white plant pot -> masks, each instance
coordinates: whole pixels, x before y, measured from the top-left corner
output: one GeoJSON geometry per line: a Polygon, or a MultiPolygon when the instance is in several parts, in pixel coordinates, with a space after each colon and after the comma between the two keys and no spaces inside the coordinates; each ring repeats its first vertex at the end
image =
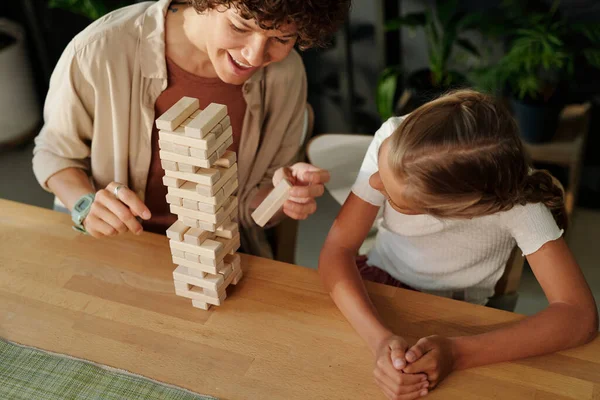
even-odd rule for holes
{"type": "Polygon", "coordinates": [[[0,50],[0,145],[19,141],[32,135],[41,122],[40,106],[37,97],[30,63],[25,45],[25,33],[21,26],[7,19],[0,18],[0,32],[7,34],[15,38],[16,42],[7,47],[0,50]]]}

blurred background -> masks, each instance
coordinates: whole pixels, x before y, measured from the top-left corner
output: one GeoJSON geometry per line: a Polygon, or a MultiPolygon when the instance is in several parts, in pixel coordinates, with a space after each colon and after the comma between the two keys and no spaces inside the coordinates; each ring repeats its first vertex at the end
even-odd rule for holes
{"type": "MultiPolygon", "coordinates": [[[[309,100],[315,112],[314,136],[336,133],[372,135],[389,116],[405,114],[437,95],[455,87],[474,87],[501,97],[513,111],[523,138],[537,166],[549,169],[565,185],[572,227],[567,239],[599,300],[600,291],[600,3],[596,0],[491,0],[484,2],[472,0],[354,0],[350,17],[327,49],[314,49],[302,53],[309,81],[309,100]]],[[[31,168],[33,140],[43,122],[42,108],[50,77],[58,58],[69,41],[92,21],[112,10],[136,2],[121,0],[20,0],[0,3],[0,197],[49,208],[53,205],[53,196],[43,191],[35,180],[31,168]]],[[[320,199],[317,214],[300,224],[297,240],[295,263],[316,269],[320,248],[340,207],[339,202],[327,194],[320,199]]],[[[527,265],[521,277],[516,311],[529,314],[539,311],[548,303],[527,265]]]]}

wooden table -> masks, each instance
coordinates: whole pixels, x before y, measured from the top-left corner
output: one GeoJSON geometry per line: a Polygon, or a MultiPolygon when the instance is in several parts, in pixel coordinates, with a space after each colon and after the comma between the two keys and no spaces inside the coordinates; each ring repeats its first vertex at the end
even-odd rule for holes
{"type": "MultiPolygon", "coordinates": [[[[188,300],[174,295],[171,273],[173,269],[166,238],[155,234],[131,235],[99,240],[73,232],[67,215],[0,199],[0,336],[6,339],[128,370],[155,379],[226,399],[383,399],[372,379],[372,356],[324,291],[315,270],[248,256],[242,258],[245,277],[230,293],[223,305],[206,312],[192,308],[188,300]]],[[[600,399],[600,340],[590,345],[548,356],[453,373],[428,399],[600,399]]],[[[523,317],[515,314],[380,285],[368,285],[374,302],[390,326],[413,342],[419,337],[436,333],[447,335],[473,334],[493,329],[523,317]]]]}

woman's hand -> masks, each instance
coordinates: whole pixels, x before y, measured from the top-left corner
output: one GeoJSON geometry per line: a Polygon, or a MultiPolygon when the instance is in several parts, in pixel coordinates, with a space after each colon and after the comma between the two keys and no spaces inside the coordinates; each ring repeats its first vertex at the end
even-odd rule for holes
{"type": "Polygon", "coordinates": [[[136,234],[140,234],[143,229],[141,225],[136,218],[136,215],[146,220],[150,218],[151,215],[149,210],[146,206],[136,195],[132,190],[116,182],[112,182],[104,189],[102,189],[97,192],[89,213],[83,221],[83,226],[90,235],[97,238],[104,236],[112,236],[130,231],[136,234]],[[117,193],[118,197],[115,196],[115,190],[119,187],[117,193]]]}
{"type": "Polygon", "coordinates": [[[273,177],[273,185],[276,186],[284,178],[288,180],[293,186],[290,191],[290,196],[283,206],[283,212],[290,217],[297,220],[303,220],[316,211],[316,203],[315,198],[321,196],[324,192],[324,184],[328,182],[330,178],[329,172],[306,163],[297,163],[289,167],[284,167],[277,170],[273,177]]]}
{"type": "Polygon", "coordinates": [[[406,354],[406,361],[410,364],[402,370],[410,374],[425,373],[430,384],[431,389],[435,388],[438,384],[454,370],[455,358],[454,344],[452,339],[436,335],[433,335],[419,340],[414,346],[410,348],[406,354]]]}
{"type": "Polygon", "coordinates": [[[427,376],[423,373],[406,373],[401,370],[407,365],[405,354],[409,347],[407,342],[400,336],[392,335],[382,341],[377,348],[375,357],[376,357],[375,367],[373,372],[376,383],[390,400],[410,400],[425,396],[428,392],[428,385],[427,376]]]}

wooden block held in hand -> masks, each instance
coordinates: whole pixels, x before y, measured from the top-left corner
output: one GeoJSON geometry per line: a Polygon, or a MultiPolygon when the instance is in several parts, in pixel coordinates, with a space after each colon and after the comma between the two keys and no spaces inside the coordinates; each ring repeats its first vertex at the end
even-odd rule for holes
{"type": "Polygon", "coordinates": [[[185,128],[185,134],[190,137],[201,138],[207,135],[227,114],[227,106],[215,103],[211,103],[194,118],[185,128]]]}
{"type": "Polygon", "coordinates": [[[174,223],[167,229],[166,234],[168,238],[181,242],[184,240],[184,234],[188,231],[189,227],[185,226],[181,221],[177,221],[174,223]]]}
{"type": "Polygon", "coordinates": [[[198,99],[189,97],[183,97],[178,101],[156,120],[156,126],[160,131],[161,129],[168,130],[173,130],[176,128],[199,108],[199,103],[198,99]]]}
{"type": "Polygon", "coordinates": [[[282,206],[289,196],[289,192],[292,186],[286,179],[282,179],[280,183],[274,188],[259,206],[251,215],[253,219],[259,226],[263,227],[282,206]]]}

